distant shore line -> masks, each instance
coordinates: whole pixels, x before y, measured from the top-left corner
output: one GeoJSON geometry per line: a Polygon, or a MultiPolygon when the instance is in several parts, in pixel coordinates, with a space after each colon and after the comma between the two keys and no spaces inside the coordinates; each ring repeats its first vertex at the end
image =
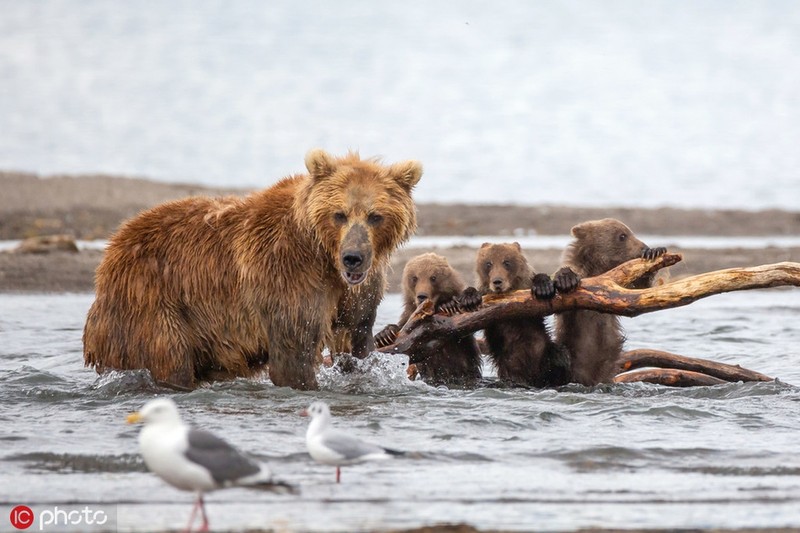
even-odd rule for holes
{"type": "MultiPolygon", "coordinates": [[[[561,251],[568,241],[571,227],[586,220],[610,217],[622,220],[651,246],[677,246],[685,260],[670,269],[675,277],[725,268],[765,264],[783,261],[800,261],[800,212],[777,210],[756,211],[662,208],[478,205],[421,203],[417,205],[418,229],[413,241],[393,254],[388,291],[399,291],[399,278],[406,261],[415,255],[429,251],[442,254],[470,283],[474,277],[476,250],[483,238],[496,242],[521,241],[531,264],[538,272],[554,272],[559,265],[561,251]]],[[[63,234],[80,241],[106,241],[125,220],[154,205],[192,195],[243,195],[250,191],[157,182],[143,179],[105,176],[58,176],[43,178],[28,173],[0,172],[0,241],[17,241],[28,237],[63,234]]],[[[22,254],[0,251],[0,292],[81,292],[93,290],[94,270],[102,257],[102,247],[76,253],[22,254]]]]}
{"type": "MultiPolygon", "coordinates": [[[[640,235],[774,236],[785,235],[800,235],[800,210],[765,209],[761,210],[660,207],[636,207],[614,206],[602,207],[560,206],[536,204],[527,205],[464,204],[448,203],[444,197],[441,203],[418,203],[418,236],[537,235],[568,235],[572,226],[586,220],[610,217],[622,220],[640,235]]],[[[67,233],[78,239],[90,240],[107,238],[122,221],[145,209],[164,202],[194,195],[222,196],[227,195],[244,195],[252,191],[247,189],[206,187],[202,185],[165,183],[146,179],[100,175],[58,176],[41,177],[29,173],[0,171],[3,193],[0,197],[0,240],[20,239],[38,234],[67,233]]]]}

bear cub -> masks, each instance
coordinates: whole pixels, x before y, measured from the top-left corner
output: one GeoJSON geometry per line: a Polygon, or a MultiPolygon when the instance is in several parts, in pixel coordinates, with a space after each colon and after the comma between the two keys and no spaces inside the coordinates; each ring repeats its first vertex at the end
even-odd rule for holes
{"type": "MultiPolygon", "coordinates": [[[[537,387],[558,386],[568,383],[569,371],[569,357],[565,350],[552,341],[542,316],[507,320],[493,325],[485,329],[485,338],[491,360],[495,364],[499,378],[514,384],[537,387]]],[[[567,287],[558,286],[559,280],[554,281],[546,274],[534,274],[518,242],[499,244],[484,243],[478,251],[476,262],[478,289],[468,288],[462,297],[462,304],[468,309],[478,308],[482,296],[491,293],[500,294],[529,288],[536,299],[553,299],[557,289],[564,291],[567,287]]]]}
{"type": "MultiPolygon", "coordinates": [[[[390,324],[374,336],[377,347],[384,347],[394,342],[398,333],[418,306],[428,300],[432,301],[437,312],[457,312],[459,308],[459,296],[467,286],[458,272],[452,268],[445,257],[434,253],[427,253],[415,257],[408,261],[404,268],[402,278],[403,310],[397,324],[390,324]]],[[[470,335],[457,340],[449,341],[425,354],[414,354],[425,356],[423,360],[415,364],[417,370],[425,382],[432,385],[443,384],[466,384],[481,379],[481,363],[480,352],[473,336],[470,335]]]]}
{"type": "MultiPolygon", "coordinates": [[[[666,247],[651,248],[637,238],[627,226],[618,220],[608,218],[579,224],[570,229],[574,238],[562,255],[563,268],[555,275],[559,292],[569,292],[578,286],[580,278],[600,275],[623,263],[636,258],[654,259],[666,253],[666,247]]],[[[575,310],[557,314],[555,320],[556,342],[566,347],[571,357],[571,381],[589,386],[611,382],[617,372],[617,362],[622,350],[625,337],[619,319],[616,315],[586,310],[575,310]]],[[[655,275],[650,273],[632,284],[632,288],[646,288],[652,285],[655,275]]]]}

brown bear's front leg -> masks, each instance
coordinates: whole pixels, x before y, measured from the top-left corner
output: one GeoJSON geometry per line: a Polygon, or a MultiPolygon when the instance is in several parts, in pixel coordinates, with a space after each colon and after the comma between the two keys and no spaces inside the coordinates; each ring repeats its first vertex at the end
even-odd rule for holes
{"type": "Polygon", "coordinates": [[[372,330],[376,316],[376,312],[372,312],[368,318],[360,324],[355,327],[351,330],[352,355],[360,359],[367,357],[370,353],[376,350],[376,345],[372,334],[372,330]]]}
{"type": "Polygon", "coordinates": [[[316,377],[317,363],[319,359],[319,348],[320,344],[319,340],[293,338],[287,335],[272,341],[269,347],[269,377],[275,386],[285,386],[301,390],[318,390],[318,383],[316,377]]]}
{"type": "Polygon", "coordinates": [[[269,377],[275,386],[284,386],[299,390],[318,390],[318,383],[316,377],[316,364],[312,362],[314,357],[313,355],[309,357],[301,357],[306,360],[297,364],[294,372],[287,373],[277,365],[271,363],[269,366],[269,377]]]}
{"type": "Polygon", "coordinates": [[[192,363],[187,357],[181,357],[180,363],[174,357],[172,362],[178,365],[174,367],[166,374],[153,374],[154,380],[160,385],[162,385],[180,390],[194,390],[198,385],[192,363]]]}

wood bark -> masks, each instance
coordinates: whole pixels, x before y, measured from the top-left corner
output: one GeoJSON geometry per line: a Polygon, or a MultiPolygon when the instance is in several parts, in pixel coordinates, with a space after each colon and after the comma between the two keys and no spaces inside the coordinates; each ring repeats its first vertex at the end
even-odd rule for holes
{"type": "Polygon", "coordinates": [[[727,382],[727,381],[704,373],[670,368],[659,368],[655,369],[645,369],[621,374],[615,377],[614,382],[619,383],[645,382],[676,387],[709,386],[722,384],[727,382]]]}
{"type": "Polygon", "coordinates": [[[653,260],[633,259],[599,276],[583,279],[577,290],[564,294],[559,294],[551,300],[535,300],[526,289],[503,295],[484,295],[482,306],[478,310],[450,316],[434,314],[433,306],[429,301],[420,305],[399,333],[395,343],[379,350],[386,353],[406,353],[414,364],[416,351],[444,339],[468,335],[498,321],[527,316],[543,316],[574,309],[585,309],[631,317],[654,311],[688,305],[699,299],[726,292],[784,286],[800,286],[800,263],[786,262],[746,268],[734,268],[706,273],[645,289],[630,289],[626,287],[641,277],[673,265],[682,259],[681,254],[667,253],[653,260]]]}
{"type": "Polygon", "coordinates": [[[702,359],[689,357],[659,350],[645,349],[638,349],[625,352],[621,355],[619,363],[620,373],[614,381],[625,382],[633,379],[624,377],[628,374],[636,374],[635,370],[647,367],[654,367],[662,369],[668,369],[681,370],[704,374],[727,382],[748,381],[773,381],[773,378],[752,370],[747,369],[737,365],[733,365],[702,359]]]}

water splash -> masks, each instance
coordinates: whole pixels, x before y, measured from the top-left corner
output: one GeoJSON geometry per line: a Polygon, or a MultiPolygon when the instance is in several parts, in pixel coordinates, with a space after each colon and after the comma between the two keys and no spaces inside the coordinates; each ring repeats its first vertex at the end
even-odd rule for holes
{"type": "Polygon", "coordinates": [[[159,385],[153,378],[149,370],[143,369],[138,370],[110,371],[99,375],[95,381],[90,385],[89,390],[96,394],[96,396],[104,398],[110,398],[122,395],[163,392],[171,389],[159,385]]]}
{"type": "Polygon", "coordinates": [[[395,392],[428,386],[422,383],[410,381],[407,374],[408,362],[408,357],[403,355],[390,355],[374,352],[362,359],[346,356],[339,356],[332,367],[322,367],[318,373],[318,380],[321,390],[328,391],[346,392],[352,394],[371,394],[379,392],[395,392]]]}

